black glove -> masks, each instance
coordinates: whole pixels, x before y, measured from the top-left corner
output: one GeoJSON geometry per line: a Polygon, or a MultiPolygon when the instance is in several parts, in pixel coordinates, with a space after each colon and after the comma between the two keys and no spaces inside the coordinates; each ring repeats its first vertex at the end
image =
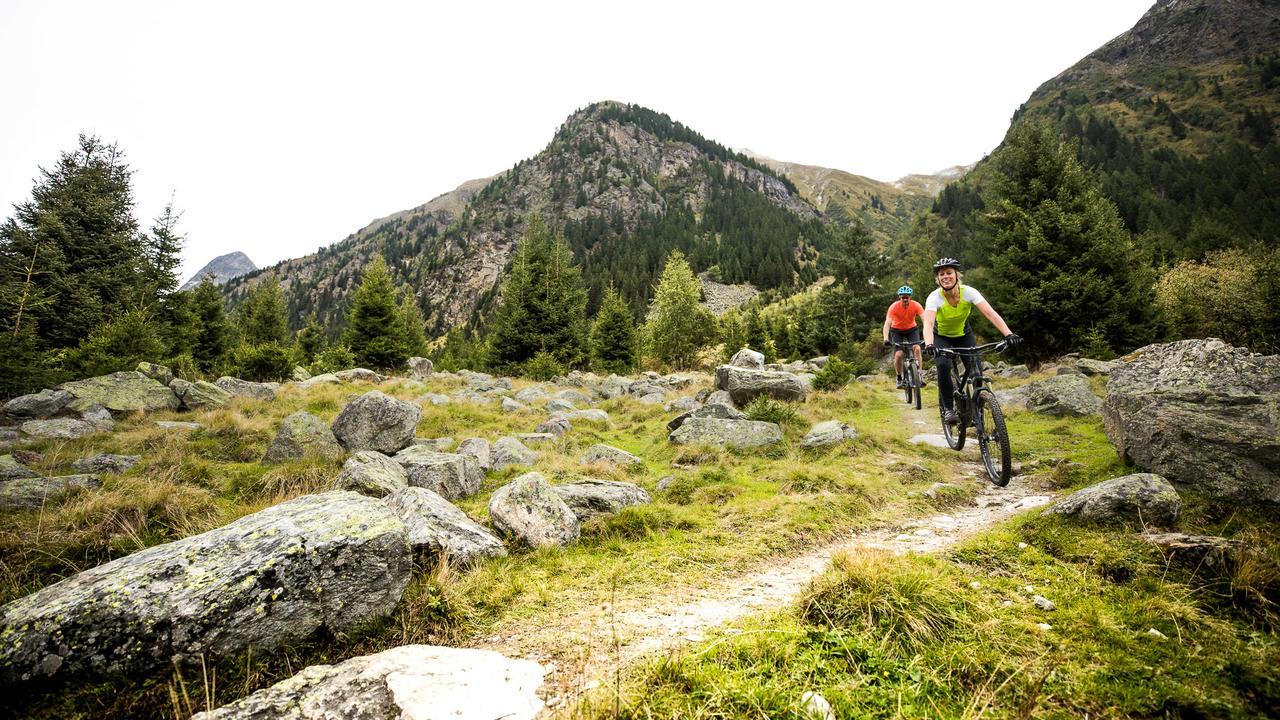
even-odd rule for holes
{"type": "Polygon", "coordinates": [[[884,347],[889,348],[887,347],[891,347],[892,344],[890,340],[884,340],[883,343],[884,347]]]}
{"type": "Polygon", "coordinates": [[[1012,348],[1020,344],[1024,340],[1019,335],[1012,333],[1004,337],[1004,340],[1007,347],[1012,348]]]}
{"type": "Polygon", "coordinates": [[[924,344],[923,353],[927,356],[932,358],[936,356],[936,348],[932,343],[924,344]]]}

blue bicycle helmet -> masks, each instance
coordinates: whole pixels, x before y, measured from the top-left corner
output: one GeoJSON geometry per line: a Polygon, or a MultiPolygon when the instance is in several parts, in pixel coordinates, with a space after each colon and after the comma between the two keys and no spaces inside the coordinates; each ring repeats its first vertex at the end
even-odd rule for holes
{"type": "Polygon", "coordinates": [[[913,295],[913,291],[911,287],[904,285],[899,288],[897,292],[898,296],[905,295],[909,296],[913,295]]]}

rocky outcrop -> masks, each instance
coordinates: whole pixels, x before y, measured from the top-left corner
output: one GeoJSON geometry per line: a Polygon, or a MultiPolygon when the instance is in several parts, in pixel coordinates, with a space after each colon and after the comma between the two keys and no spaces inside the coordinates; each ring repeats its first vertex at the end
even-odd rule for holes
{"type": "Polygon", "coordinates": [[[409,485],[429,489],[449,500],[454,500],[469,497],[479,491],[484,479],[484,473],[477,460],[469,455],[441,453],[424,446],[410,446],[396,454],[393,459],[405,469],[409,485]]]}
{"type": "Polygon", "coordinates": [[[725,365],[717,368],[715,378],[715,389],[727,391],[736,407],[741,407],[761,395],[784,401],[801,402],[805,400],[807,390],[803,381],[799,376],[786,372],[746,369],[725,365]]]}
{"type": "Polygon", "coordinates": [[[217,710],[196,714],[191,720],[408,720],[438,718],[453,720],[533,720],[544,707],[536,692],[543,682],[544,668],[530,660],[510,659],[492,651],[416,645],[409,645],[366,656],[355,657],[337,665],[312,665],[290,678],[217,710]]]}
{"type": "Polygon", "coordinates": [[[70,393],[64,390],[52,390],[46,389],[36,393],[17,397],[5,403],[3,407],[4,416],[17,419],[42,419],[54,416],[75,399],[70,393]]]}
{"type": "Polygon", "coordinates": [[[1180,488],[1231,501],[1280,503],[1280,393],[1280,356],[1259,356],[1212,338],[1147,346],[1121,359],[1111,374],[1102,411],[1107,435],[1125,460],[1147,471],[1162,475],[1180,488]]]}
{"type": "Polygon", "coordinates": [[[348,490],[372,497],[383,497],[408,487],[408,477],[404,468],[394,460],[379,452],[366,450],[357,452],[345,461],[342,471],[334,482],[334,490],[348,490]]]}
{"type": "Polygon", "coordinates": [[[1097,415],[1101,410],[1102,402],[1092,391],[1084,377],[1077,375],[1057,375],[1030,383],[1026,386],[1026,406],[1029,410],[1055,416],[1084,416],[1097,415]]]}
{"type": "Polygon", "coordinates": [[[776,423],[754,421],[710,418],[692,418],[687,420],[676,430],[669,435],[669,441],[675,444],[696,444],[740,448],[756,447],[780,442],[782,438],[782,431],[776,423]]]}
{"type": "Polygon", "coordinates": [[[461,510],[433,491],[422,487],[409,487],[387,496],[386,503],[406,525],[410,544],[418,552],[434,557],[444,557],[453,566],[468,567],[485,558],[506,556],[506,550],[500,539],[471,519],[461,510]]]}
{"type": "Polygon", "coordinates": [[[1173,525],[1181,513],[1182,501],[1174,487],[1165,479],[1155,474],[1139,473],[1111,479],[1075,492],[1051,506],[1046,512],[1096,522],[1129,521],[1151,526],[1166,527],[1173,525]]]}
{"type": "Polygon", "coordinates": [[[199,535],[143,550],[80,573],[0,608],[0,686],[38,678],[67,678],[89,673],[145,673],[170,666],[170,661],[187,662],[227,657],[251,647],[267,649],[302,640],[321,628],[341,633],[392,611],[410,578],[412,562],[404,524],[380,501],[344,491],[300,497],[240,519],[224,527],[199,535]]]}
{"type": "Polygon", "coordinates": [[[802,440],[802,447],[809,448],[824,446],[855,439],[857,435],[856,431],[847,424],[837,420],[828,420],[814,425],[802,440]]]}
{"type": "Polygon", "coordinates": [[[523,545],[533,548],[567,545],[579,539],[580,529],[576,515],[551,487],[540,473],[530,472],[518,477],[508,484],[495,491],[489,502],[489,513],[495,527],[500,533],[523,545]]]}
{"type": "Polygon", "coordinates": [[[553,491],[562,498],[574,513],[580,523],[596,517],[615,514],[626,507],[650,503],[652,499],[645,490],[632,483],[591,478],[587,478],[580,481],[551,487],[553,491]]]}
{"type": "Polygon", "coordinates": [[[304,411],[298,411],[286,417],[264,456],[264,462],[280,462],[302,458],[309,455],[337,459],[345,454],[329,426],[317,417],[304,411]]]}
{"type": "Polygon", "coordinates": [[[604,444],[596,444],[587,449],[581,459],[582,464],[608,463],[623,467],[642,466],[644,461],[639,457],[629,452],[604,444]]]}
{"type": "Polygon", "coordinates": [[[182,408],[190,410],[221,407],[230,402],[233,397],[231,393],[207,381],[190,382],[182,379],[174,379],[169,386],[179,399],[182,408]]]}
{"type": "Polygon", "coordinates": [[[278,383],[270,383],[252,382],[229,376],[224,376],[217,379],[214,384],[218,387],[234,396],[251,398],[260,400],[273,401],[278,387],[278,383]]]}
{"type": "Polygon", "coordinates": [[[113,412],[176,410],[180,407],[179,399],[169,387],[139,372],[127,371],[62,384],[58,388],[66,391],[76,398],[95,402],[113,412]]]}
{"type": "Polygon", "coordinates": [[[411,444],[422,410],[418,405],[398,400],[374,389],[350,402],[342,411],[332,425],[333,433],[343,447],[350,452],[361,450],[373,450],[391,455],[411,444]]]}
{"type": "MultiPolygon", "coordinates": [[[[40,508],[46,503],[70,491],[95,489],[102,486],[98,476],[93,474],[81,474],[46,478],[37,476],[21,477],[0,482],[0,510],[16,510],[40,508]]],[[[5,637],[0,633],[0,640],[5,637]]]]}

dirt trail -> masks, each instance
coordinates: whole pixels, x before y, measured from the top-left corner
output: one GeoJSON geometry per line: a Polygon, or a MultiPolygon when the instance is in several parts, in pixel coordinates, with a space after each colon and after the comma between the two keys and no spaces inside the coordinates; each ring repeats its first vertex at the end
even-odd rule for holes
{"type": "MultiPolygon", "coordinates": [[[[549,669],[544,689],[550,712],[569,707],[577,697],[596,686],[612,684],[619,670],[645,655],[674,651],[685,644],[701,641],[708,630],[721,627],[732,633],[732,621],[784,606],[796,600],[809,583],[827,569],[833,556],[844,550],[869,550],[899,553],[936,553],[1023,510],[1048,504],[1053,497],[1017,476],[1005,489],[988,484],[976,450],[965,448],[952,467],[952,481],[970,483],[981,487],[973,505],[930,516],[909,519],[897,525],[858,533],[754,572],[730,578],[702,588],[681,588],[677,596],[655,599],[615,598],[565,616],[553,626],[529,624],[507,628],[501,635],[488,638],[477,645],[513,657],[525,657],[544,663],[549,669]]],[[[919,435],[911,441],[934,445],[941,437],[919,435]]],[[[908,427],[925,425],[916,414],[903,417],[908,427]]]]}

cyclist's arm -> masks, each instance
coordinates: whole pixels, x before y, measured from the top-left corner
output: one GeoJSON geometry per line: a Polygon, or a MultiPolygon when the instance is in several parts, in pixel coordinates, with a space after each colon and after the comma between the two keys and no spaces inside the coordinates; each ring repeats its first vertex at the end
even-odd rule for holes
{"type": "Polygon", "coordinates": [[[1007,336],[1013,333],[997,311],[992,307],[990,303],[984,300],[976,305],[982,314],[995,326],[1002,336],[1007,336]]]}
{"type": "Polygon", "coordinates": [[[936,309],[926,309],[923,315],[923,324],[922,331],[925,345],[932,345],[934,340],[933,333],[934,323],[937,311],[936,309]]]}

